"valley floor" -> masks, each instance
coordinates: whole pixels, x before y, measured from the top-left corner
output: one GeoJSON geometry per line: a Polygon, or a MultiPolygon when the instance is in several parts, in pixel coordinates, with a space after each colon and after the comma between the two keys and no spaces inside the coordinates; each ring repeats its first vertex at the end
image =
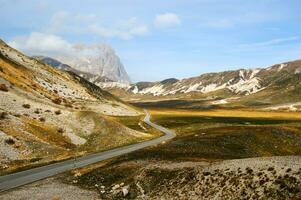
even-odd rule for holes
{"type": "MultiPolygon", "coordinates": [[[[4,193],[0,196],[7,199],[73,199],[74,195],[79,199],[193,199],[301,199],[301,113],[275,112],[264,112],[240,110],[233,111],[221,110],[204,111],[164,110],[152,110],[152,121],[176,132],[177,138],[162,144],[141,150],[104,162],[92,165],[88,167],[59,175],[59,176],[25,186],[4,193]]],[[[119,122],[135,128],[136,119],[127,120],[119,117],[119,122]]],[[[143,129],[139,124],[135,129],[143,129]]]]}

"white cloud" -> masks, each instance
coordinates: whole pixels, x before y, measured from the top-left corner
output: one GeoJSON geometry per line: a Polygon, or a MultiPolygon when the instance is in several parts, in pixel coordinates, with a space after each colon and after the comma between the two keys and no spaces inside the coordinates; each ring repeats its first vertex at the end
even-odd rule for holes
{"type": "Polygon", "coordinates": [[[67,54],[72,54],[75,50],[72,44],[66,41],[60,37],[55,35],[36,32],[32,32],[30,35],[26,36],[17,37],[12,40],[13,41],[8,42],[8,44],[17,49],[25,52],[32,55],[34,54],[37,55],[39,54],[44,55],[67,54]]]}
{"type": "Polygon", "coordinates": [[[111,48],[110,45],[99,43],[94,43],[89,45],[78,43],[71,43],[58,36],[51,34],[37,32],[33,32],[27,36],[17,37],[8,42],[9,45],[27,54],[32,55],[40,55],[49,56],[54,58],[65,57],[78,57],[86,55],[90,56],[91,55],[95,55],[105,48],[111,48]]]}
{"type": "Polygon", "coordinates": [[[164,28],[165,27],[170,27],[177,26],[181,24],[181,21],[177,14],[171,13],[165,13],[163,14],[157,15],[155,18],[155,19],[154,23],[156,27],[164,28]]]}
{"type": "Polygon", "coordinates": [[[301,38],[297,36],[292,36],[294,37],[280,38],[274,39],[267,41],[255,43],[245,44],[239,46],[244,47],[251,48],[256,47],[263,47],[267,46],[276,45],[289,42],[298,40],[301,38]]]}
{"type": "Polygon", "coordinates": [[[92,14],[80,14],[74,15],[64,11],[62,11],[54,14],[51,19],[49,24],[45,31],[49,33],[68,33],[91,34],[96,34],[96,35],[108,38],[117,38],[125,40],[131,39],[137,36],[143,36],[148,34],[149,32],[148,26],[138,21],[136,17],[129,18],[129,19],[118,22],[112,22],[108,25],[103,23],[102,21],[98,19],[96,15],[92,14]]]}
{"type": "Polygon", "coordinates": [[[125,40],[128,40],[133,38],[136,36],[143,36],[148,34],[149,33],[149,29],[147,25],[145,24],[138,23],[137,19],[135,18],[130,18],[130,19],[122,21],[112,26],[106,26],[98,24],[93,24],[89,26],[87,30],[91,33],[97,34],[104,37],[113,38],[117,38],[125,40]]]}

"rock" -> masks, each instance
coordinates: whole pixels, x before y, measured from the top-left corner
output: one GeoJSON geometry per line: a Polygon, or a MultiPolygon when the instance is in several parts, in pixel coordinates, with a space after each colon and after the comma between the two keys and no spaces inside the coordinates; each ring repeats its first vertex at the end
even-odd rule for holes
{"type": "Polygon", "coordinates": [[[78,170],[74,175],[74,177],[80,177],[81,175],[81,174],[78,170]]]}
{"type": "Polygon", "coordinates": [[[6,92],[8,92],[8,89],[6,85],[4,84],[0,84],[0,90],[6,92]]]}
{"type": "Polygon", "coordinates": [[[117,190],[117,189],[121,187],[119,186],[121,185],[117,184],[113,186],[112,189],[113,190],[117,190]]]}
{"type": "Polygon", "coordinates": [[[123,197],[124,196],[126,196],[129,192],[129,186],[126,186],[122,188],[123,197]]]}

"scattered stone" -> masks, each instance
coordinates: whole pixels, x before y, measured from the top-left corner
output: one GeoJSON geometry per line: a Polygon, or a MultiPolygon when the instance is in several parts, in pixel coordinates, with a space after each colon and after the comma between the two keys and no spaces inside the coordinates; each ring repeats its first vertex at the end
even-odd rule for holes
{"type": "Polygon", "coordinates": [[[129,186],[126,186],[122,188],[122,190],[123,196],[127,196],[129,192],[129,186]]]}
{"type": "Polygon", "coordinates": [[[8,92],[8,89],[6,85],[4,84],[0,84],[0,91],[8,92]]]}

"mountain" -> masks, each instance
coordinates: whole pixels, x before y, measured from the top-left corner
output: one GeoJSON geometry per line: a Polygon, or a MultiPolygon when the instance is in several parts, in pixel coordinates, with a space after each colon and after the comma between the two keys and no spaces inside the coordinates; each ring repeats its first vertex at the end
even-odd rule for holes
{"type": "Polygon", "coordinates": [[[114,82],[118,82],[124,84],[130,84],[130,79],[124,67],[119,58],[116,54],[112,47],[106,44],[98,45],[97,49],[93,49],[93,55],[82,55],[74,57],[62,56],[54,58],[61,62],[68,65],[77,70],[95,75],[98,75],[102,77],[106,77],[114,82]]]}
{"type": "Polygon", "coordinates": [[[182,99],[194,100],[201,99],[208,101],[215,105],[232,105],[259,106],[263,105],[268,106],[275,106],[270,109],[276,109],[278,104],[279,108],[284,107],[294,110],[299,106],[301,99],[301,60],[293,61],[274,65],[267,68],[243,69],[227,71],[215,73],[207,73],[199,76],[180,80],[174,79],[168,79],[158,82],[141,82],[134,84],[127,88],[112,87],[110,90],[113,94],[118,95],[126,100],[132,101],[133,99],[136,101],[182,99]]]}
{"type": "Polygon", "coordinates": [[[33,56],[33,58],[48,65],[56,68],[60,70],[66,71],[70,71],[87,80],[97,85],[101,85],[102,83],[111,82],[116,82],[106,77],[95,74],[90,74],[92,73],[85,72],[78,70],[77,70],[66,64],[62,63],[56,59],[44,56],[33,56]]]}
{"type": "Polygon", "coordinates": [[[77,70],[66,64],[62,63],[59,61],[53,58],[42,56],[34,56],[32,57],[48,65],[64,71],[68,71],[72,72],[81,77],[96,85],[105,90],[109,90],[112,88],[117,88],[115,87],[122,88],[129,88],[129,83],[126,83],[114,81],[104,76],[101,76],[96,74],[92,74],[87,72],[82,72],[84,71],[77,70]]]}
{"type": "Polygon", "coordinates": [[[110,116],[136,116],[142,113],[138,110],[122,101],[116,97],[71,71],[62,71],[33,59],[10,47],[0,39],[0,170],[0,174],[31,165],[35,165],[73,157],[76,154],[82,154],[105,150],[119,146],[148,139],[150,135],[130,129],[116,121],[110,116]]]}

